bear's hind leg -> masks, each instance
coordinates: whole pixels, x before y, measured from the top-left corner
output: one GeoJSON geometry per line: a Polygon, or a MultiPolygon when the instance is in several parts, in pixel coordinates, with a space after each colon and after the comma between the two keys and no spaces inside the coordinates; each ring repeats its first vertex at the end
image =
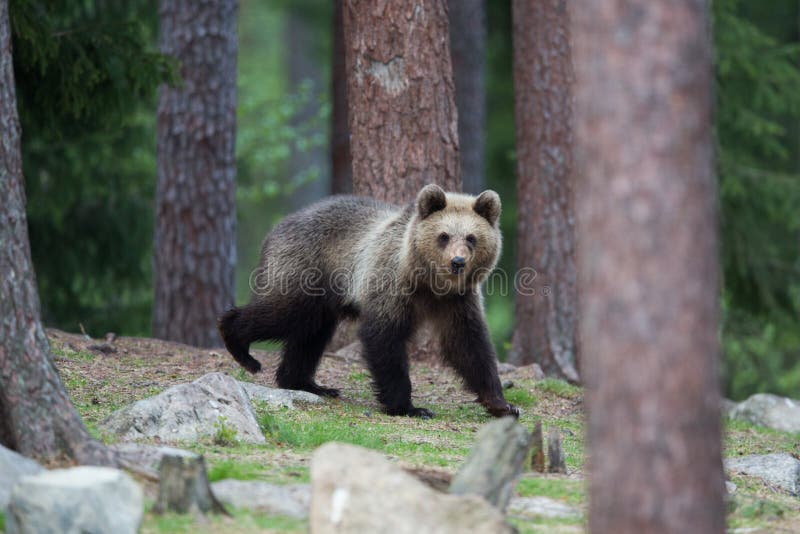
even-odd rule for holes
{"type": "Polygon", "coordinates": [[[263,303],[252,303],[245,306],[228,310],[218,319],[218,328],[224,343],[227,349],[239,364],[252,374],[261,371],[261,364],[249,354],[249,348],[250,344],[257,341],[281,338],[280,325],[275,323],[272,311],[269,306],[263,303]]]}
{"type": "Polygon", "coordinates": [[[310,321],[305,324],[313,325],[313,329],[294,333],[286,339],[281,363],[276,372],[276,381],[280,388],[307,391],[321,396],[334,397],[339,396],[339,390],[332,388],[327,388],[319,385],[313,380],[325,347],[332,337],[337,323],[334,318],[325,317],[318,321],[310,321]]]}

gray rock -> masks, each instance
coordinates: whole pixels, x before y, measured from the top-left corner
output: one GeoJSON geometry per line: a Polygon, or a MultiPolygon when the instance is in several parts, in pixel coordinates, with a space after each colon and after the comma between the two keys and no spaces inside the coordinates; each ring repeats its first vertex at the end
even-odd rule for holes
{"type": "Polygon", "coordinates": [[[763,455],[752,455],[725,459],[725,468],[730,471],[760,478],[769,483],[784,489],[793,495],[800,496],[800,461],[786,453],[776,453],[763,455]]]}
{"type": "Polygon", "coordinates": [[[138,466],[157,473],[162,459],[165,455],[180,456],[195,456],[195,453],[167,446],[156,446],[144,444],[132,443],[124,443],[113,444],[108,447],[116,451],[120,458],[128,464],[138,466]]]}
{"type": "Polygon", "coordinates": [[[36,462],[0,445],[0,511],[4,511],[9,501],[11,490],[20,477],[39,473],[44,469],[36,462]]]}
{"type": "Polygon", "coordinates": [[[531,519],[542,518],[567,518],[578,519],[582,517],[582,513],[577,509],[567,504],[547,497],[539,496],[534,496],[530,497],[518,497],[511,499],[509,506],[509,514],[515,516],[531,519]]]}
{"type": "Polygon", "coordinates": [[[730,418],[733,411],[739,404],[729,399],[723,397],[720,401],[720,407],[721,415],[724,417],[730,418]]]}
{"type": "Polygon", "coordinates": [[[210,373],[191,383],[172,386],[156,396],[133,403],[111,414],[101,425],[107,431],[124,440],[155,439],[169,443],[196,441],[201,438],[214,436],[221,421],[228,427],[235,430],[237,439],[243,442],[260,444],[266,442],[257,422],[247,393],[238,381],[223,373],[210,373]]]}
{"type": "Polygon", "coordinates": [[[800,433],[800,401],[764,393],[754,395],[739,404],[728,413],[732,419],[747,421],[753,424],[787,432],[800,433]]]}
{"type": "Polygon", "coordinates": [[[98,467],[76,467],[68,469],[60,469],[23,477],[13,489],[6,515],[6,534],[27,533],[61,533],[65,534],[104,533],[136,533],[142,520],[144,503],[142,489],[126,474],[120,470],[98,467]]]}
{"type": "Polygon", "coordinates": [[[319,396],[310,392],[271,388],[248,382],[239,382],[252,401],[256,401],[265,403],[271,407],[294,409],[294,402],[314,404],[322,403],[323,399],[319,396]]]}
{"type": "Polygon", "coordinates": [[[390,532],[394,534],[451,533],[477,532],[510,533],[511,529],[504,521],[502,514],[482,498],[474,495],[456,496],[437,492],[390,462],[379,453],[351,445],[327,443],[316,450],[311,461],[312,494],[310,517],[310,531],[319,534],[337,533],[390,532]]]}
{"type": "Polygon", "coordinates": [[[228,479],[213,483],[211,487],[214,494],[220,502],[234,508],[242,508],[275,515],[283,515],[300,519],[308,519],[311,496],[311,489],[309,484],[278,485],[257,481],[244,481],[228,479]]]}
{"type": "Polygon", "coordinates": [[[532,435],[512,417],[505,417],[493,421],[483,426],[477,434],[476,441],[463,465],[453,478],[449,489],[450,493],[457,495],[473,494],[481,496],[500,510],[506,509],[518,477],[522,471],[532,443],[532,435]]]}
{"type": "Polygon", "coordinates": [[[498,362],[497,365],[499,374],[504,374],[512,372],[516,370],[517,366],[507,362],[498,362]]]}
{"type": "Polygon", "coordinates": [[[726,480],[725,483],[726,493],[729,495],[736,493],[737,489],[738,489],[736,484],[730,481],[726,480]]]}

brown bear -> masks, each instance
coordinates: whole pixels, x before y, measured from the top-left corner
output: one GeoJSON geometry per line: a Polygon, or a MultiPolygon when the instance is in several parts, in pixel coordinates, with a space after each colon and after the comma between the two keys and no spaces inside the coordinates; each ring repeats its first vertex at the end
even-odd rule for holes
{"type": "Polygon", "coordinates": [[[276,377],[279,387],[337,397],[339,391],[318,385],[313,379],[324,350],[341,318],[357,317],[361,320],[358,333],[377,396],[387,414],[430,418],[432,412],[412,405],[407,343],[418,325],[428,320],[439,337],[442,358],[462,377],[465,385],[494,416],[519,415],[519,410],[505,401],[484,314],[481,286],[497,262],[502,247],[498,221],[501,209],[500,197],[492,190],[476,196],[446,192],[436,185],[424,186],[413,203],[401,207],[362,197],[332,196],[283,219],[263,241],[260,265],[250,280],[254,293],[250,304],[227,311],[219,320],[219,329],[226,346],[237,362],[250,372],[258,372],[262,365],[248,353],[251,342],[278,339],[285,345],[276,377]]]}

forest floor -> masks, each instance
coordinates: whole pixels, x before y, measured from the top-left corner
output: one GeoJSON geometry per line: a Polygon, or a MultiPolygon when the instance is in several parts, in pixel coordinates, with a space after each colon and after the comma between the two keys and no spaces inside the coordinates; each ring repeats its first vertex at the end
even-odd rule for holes
{"type": "MultiPolygon", "coordinates": [[[[412,364],[415,404],[435,411],[432,421],[383,415],[371,392],[369,375],[359,359],[324,357],[317,378],[320,384],[341,389],[341,397],[322,404],[258,414],[267,438],[267,444],[221,447],[211,441],[180,445],[206,456],[211,480],[233,478],[284,483],[309,482],[309,460],[314,448],[328,441],[346,442],[378,450],[435,486],[445,487],[468,453],[478,428],[491,419],[462,389],[456,377],[446,368],[421,362],[412,364]]],[[[136,400],[155,395],[171,385],[188,382],[210,372],[224,371],[236,378],[274,387],[273,374],[278,355],[267,351],[253,351],[266,370],[254,376],[243,372],[224,349],[209,350],[144,338],[119,338],[112,343],[117,352],[107,354],[88,348],[99,341],[55,330],[47,331],[61,376],[80,414],[94,435],[103,439],[97,424],[112,412],[136,400]]],[[[535,380],[530,368],[523,367],[501,376],[515,385],[506,391],[507,399],[522,408],[520,422],[530,428],[540,419],[546,431],[553,424],[561,430],[568,471],[567,475],[524,473],[515,490],[520,496],[545,496],[573,505],[585,513],[583,404],[581,389],[555,379],[535,380]]],[[[736,476],[731,479],[739,488],[729,501],[728,523],[731,530],[745,532],[800,532],[800,500],[753,478],[736,476]]],[[[236,511],[231,518],[219,517],[200,523],[188,516],[158,516],[149,512],[154,488],[149,488],[149,501],[142,532],[306,532],[307,522],[289,518],[236,511]]],[[[800,455],[800,435],[777,432],[737,422],[726,422],[725,456],[779,452],[800,455]]],[[[583,532],[583,519],[528,519],[509,517],[520,532],[583,532]]]]}

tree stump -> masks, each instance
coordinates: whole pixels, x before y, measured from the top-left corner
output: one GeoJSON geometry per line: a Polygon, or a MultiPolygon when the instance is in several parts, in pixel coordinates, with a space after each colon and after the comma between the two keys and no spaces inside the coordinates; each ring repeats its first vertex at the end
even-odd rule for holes
{"type": "Polygon", "coordinates": [[[532,455],[531,466],[534,471],[541,473],[545,472],[545,460],[543,435],[541,421],[537,421],[532,434],[532,455]]]}
{"type": "Polygon", "coordinates": [[[552,426],[548,432],[547,443],[548,441],[548,472],[553,473],[565,473],[567,472],[566,468],[565,457],[561,442],[561,436],[557,427],[552,426]]]}
{"type": "Polygon", "coordinates": [[[483,497],[502,511],[507,507],[517,478],[521,472],[531,445],[531,434],[512,417],[505,417],[485,425],[478,433],[476,442],[464,464],[451,482],[449,492],[456,495],[475,494],[483,497]]]}
{"type": "Polygon", "coordinates": [[[226,511],[213,494],[209,485],[203,456],[191,454],[180,455],[176,454],[170,454],[163,457],[160,464],[159,471],[160,482],[158,499],[154,508],[155,513],[175,512],[181,514],[192,513],[220,513],[228,515],[226,511]]]}

